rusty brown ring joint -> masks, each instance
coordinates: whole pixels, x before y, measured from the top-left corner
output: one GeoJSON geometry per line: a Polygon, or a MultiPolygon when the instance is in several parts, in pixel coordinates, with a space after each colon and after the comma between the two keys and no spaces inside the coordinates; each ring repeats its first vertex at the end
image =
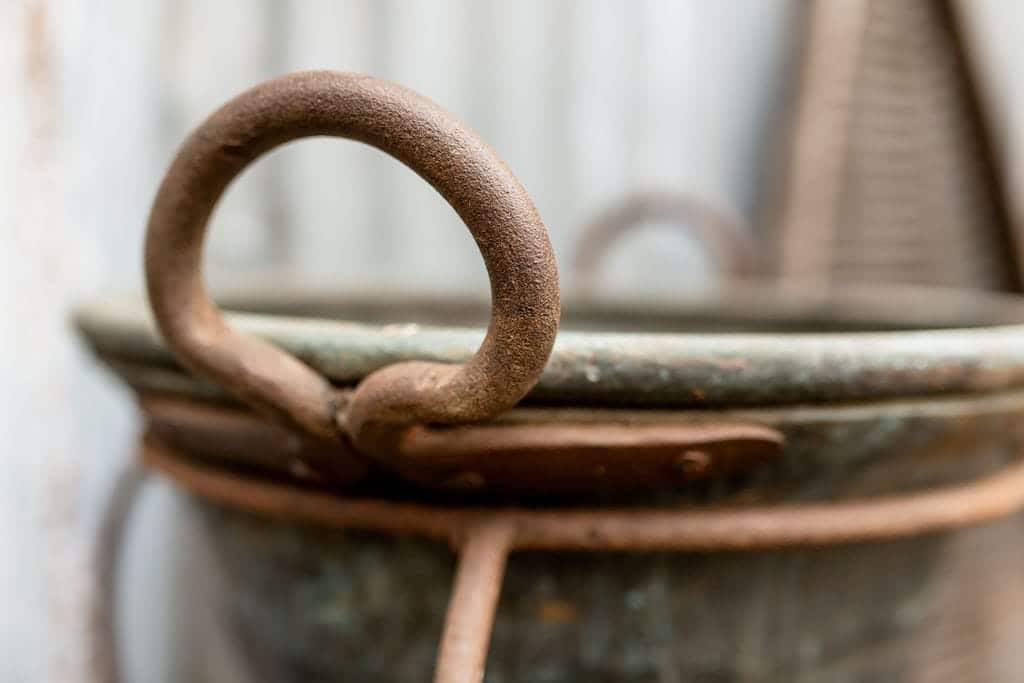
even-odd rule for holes
{"type": "Polygon", "coordinates": [[[230,101],[201,124],[183,144],[161,184],[150,214],[145,252],[148,294],[158,327],[183,365],[231,390],[250,405],[318,435],[335,437],[347,432],[362,451],[374,452],[397,426],[415,423],[455,424],[488,419],[513,406],[537,381],[553,346],[560,312],[557,269],[545,226],[523,187],[492,149],[442,107],[398,85],[367,76],[333,72],[299,72],[260,84],[230,101]],[[208,296],[201,274],[202,245],[210,213],[228,184],[250,163],[273,148],[299,138],[324,135],[350,138],[379,148],[414,170],[443,196],[467,225],[479,248],[491,280],[492,315],[485,339],[476,354],[462,366],[410,361],[386,367],[363,379],[344,411],[339,411],[339,396],[327,380],[294,357],[264,341],[230,329],[208,296]]]}

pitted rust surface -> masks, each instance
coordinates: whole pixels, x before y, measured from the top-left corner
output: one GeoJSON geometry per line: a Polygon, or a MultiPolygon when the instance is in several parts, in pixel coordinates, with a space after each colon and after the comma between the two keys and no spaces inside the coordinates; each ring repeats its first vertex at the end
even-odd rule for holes
{"type": "Polygon", "coordinates": [[[756,468],[780,459],[783,437],[777,430],[755,424],[717,421],[709,424],[572,421],[524,421],[445,428],[416,425],[400,431],[382,467],[367,459],[345,441],[320,439],[276,425],[246,411],[152,395],[141,400],[150,438],[176,449],[227,467],[245,468],[307,484],[345,491],[365,484],[375,468],[378,482],[396,474],[427,489],[479,494],[496,492],[532,495],[646,490],[671,484],[678,485],[756,468]]]}
{"type": "Polygon", "coordinates": [[[376,441],[393,426],[419,422],[450,424],[487,419],[514,405],[534,384],[547,360],[558,326],[559,300],[556,266],[545,228],[529,197],[507,167],[484,142],[436,104],[397,85],[371,77],[331,72],[304,72],[275,79],[247,91],[214,113],[186,140],[167,173],[152,207],[146,242],[146,273],[150,301],[159,327],[180,360],[202,376],[210,377],[256,407],[323,437],[337,437],[340,424],[362,450],[373,451],[376,441]],[[341,417],[334,390],[326,379],[292,356],[259,339],[228,326],[207,295],[201,275],[202,242],[210,212],[231,180],[259,156],[286,142],[319,134],[344,137],[377,147],[409,166],[440,192],[466,224],[478,244],[492,282],[492,317],[488,332],[476,354],[461,365],[415,362],[382,369],[366,378],[341,417]]]}
{"type": "Polygon", "coordinates": [[[755,470],[780,460],[784,439],[780,431],[761,425],[732,422],[639,424],[564,421],[455,427],[446,429],[413,426],[403,433],[390,465],[411,480],[452,489],[567,495],[595,492],[616,493],[649,490],[673,484],[681,488],[693,482],[755,470]]]}

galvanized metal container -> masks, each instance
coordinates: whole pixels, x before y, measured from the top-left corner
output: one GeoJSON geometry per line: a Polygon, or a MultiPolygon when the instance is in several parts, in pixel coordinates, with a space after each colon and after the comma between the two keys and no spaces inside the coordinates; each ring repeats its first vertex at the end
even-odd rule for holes
{"type": "Polygon", "coordinates": [[[1024,674],[1024,620],[1014,608],[1024,589],[1019,538],[1023,500],[1024,302],[1017,298],[922,290],[850,291],[838,296],[736,285],[717,301],[567,303],[561,322],[557,274],[544,227],[522,188],[489,148],[435,105],[392,84],[347,74],[305,73],[278,79],[244,94],[216,113],[185,143],[156,198],[146,243],[151,320],[143,304],[105,301],[82,309],[77,323],[100,357],[136,391],[148,424],[139,449],[144,461],[191,493],[209,539],[221,588],[211,599],[217,622],[253,681],[345,680],[530,681],[1018,681],[1024,674]],[[415,169],[453,205],[476,238],[492,281],[490,321],[486,302],[290,291],[283,287],[224,296],[225,318],[208,299],[199,275],[202,233],[211,208],[232,177],[259,155],[290,138],[335,134],[376,145],[415,169]]]}

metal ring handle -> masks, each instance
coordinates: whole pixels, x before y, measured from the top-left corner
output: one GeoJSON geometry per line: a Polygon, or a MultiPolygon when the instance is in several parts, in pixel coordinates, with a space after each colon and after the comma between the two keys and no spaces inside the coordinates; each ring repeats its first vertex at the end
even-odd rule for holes
{"type": "Polygon", "coordinates": [[[716,255],[723,271],[736,275],[749,274],[754,268],[756,252],[754,243],[748,233],[741,229],[739,219],[725,213],[694,196],[675,192],[639,192],[630,195],[600,213],[583,229],[573,261],[574,283],[581,292],[591,292],[594,288],[598,263],[615,241],[636,227],[655,221],[662,221],[682,227],[692,233],[716,255]]]}
{"type": "Polygon", "coordinates": [[[557,269],[545,226],[524,189],[492,149],[440,106],[398,85],[368,76],[324,71],[296,73],[263,83],[236,97],[210,116],[183,144],[161,184],[150,214],[145,252],[148,295],[159,329],[184,365],[226,387],[256,409],[279,416],[317,435],[337,437],[347,431],[359,449],[372,451],[381,434],[403,423],[462,423],[491,418],[513,405],[535,384],[553,347],[560,311],[557,269]],[[324,377],[277,347],[229,328],[208,296],[201,274],[202,243],[210,213],[226,187],[248,164],[273,148],[299,138],[325,135],[343,137],[369,144],[393,156],[419,174],[445,198],[469,228],[485,261],[491,284],[492,314],[486,337],[476,354],[464,365],[412,362],[385,367],[362,380],[342,414],[337,393],[324,377]]]}

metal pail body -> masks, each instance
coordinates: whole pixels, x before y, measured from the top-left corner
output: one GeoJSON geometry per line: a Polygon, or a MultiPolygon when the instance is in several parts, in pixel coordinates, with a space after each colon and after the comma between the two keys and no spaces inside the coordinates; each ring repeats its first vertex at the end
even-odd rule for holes
{"type": "MultiPolygon", "coordinates": [[[[1024,392],[1018,387],[1024,364],[1014,352],[1023,333],[1005,322],[1017,317],[1015,299],[937,296],[917,291],[889,291],[872,307],[868,293],[825,301],[788,296],[773,303],[756,291],[736,290],[716,301],[639,305],[580,303],[578,316],[567,306],[559,340],[540,383],[504,421],[525,425],[618,423],[639,431],[654,424],[750,423],[780,432],[786,444],[780,455],[703,475],[686,458],[663,470],[658,484],[622,489],[614,482],[581,490],[468,490],[458,487],[396,496],[470,507],[499,504],[569,513],[581,508],[720,510],[796,506],[881,505],[883,518],[890,502],[950,492],[1001,476],[1016,466],[1024,432],[1024,392]]],[[[1024,589],[1017,514],[989,524],[940,527],[890,538],[813,539],[783,547],[665,549],[526,549],[508,558],[487,664],[487,681],[1017,680],[1024,662],[1012,644],[1024,635],[1024,621],[1013,608],[1024,589]]],[[[292,519],[214,496],[172,465],[166,472],[192,492],[204,549],[189,585],[199,593],[195,645],[220,676],[227,659],[244,680],[423,680],[433,668],[457,561],[445,541],[292,519]]],[[[78,321],[100,356],[139,394],[159,469],[164,446],[190,466],[359,498],[345,483],[348,471],[275,459],[296,436],[255,416],[225,392],[178,367],[140,305],[104,301],[84,310],[78,321]]],[[[413,358],[464,361],[484,334],[470,325],[486,312],[486,302],[432,301],[295,291],[278,288],[273,295],[257,292],[226,297],[232,324],[292,350],[341,387],[379,367],[413,358]]],[[[954,498],[935,505],[966,505],[954,498]]]]}

